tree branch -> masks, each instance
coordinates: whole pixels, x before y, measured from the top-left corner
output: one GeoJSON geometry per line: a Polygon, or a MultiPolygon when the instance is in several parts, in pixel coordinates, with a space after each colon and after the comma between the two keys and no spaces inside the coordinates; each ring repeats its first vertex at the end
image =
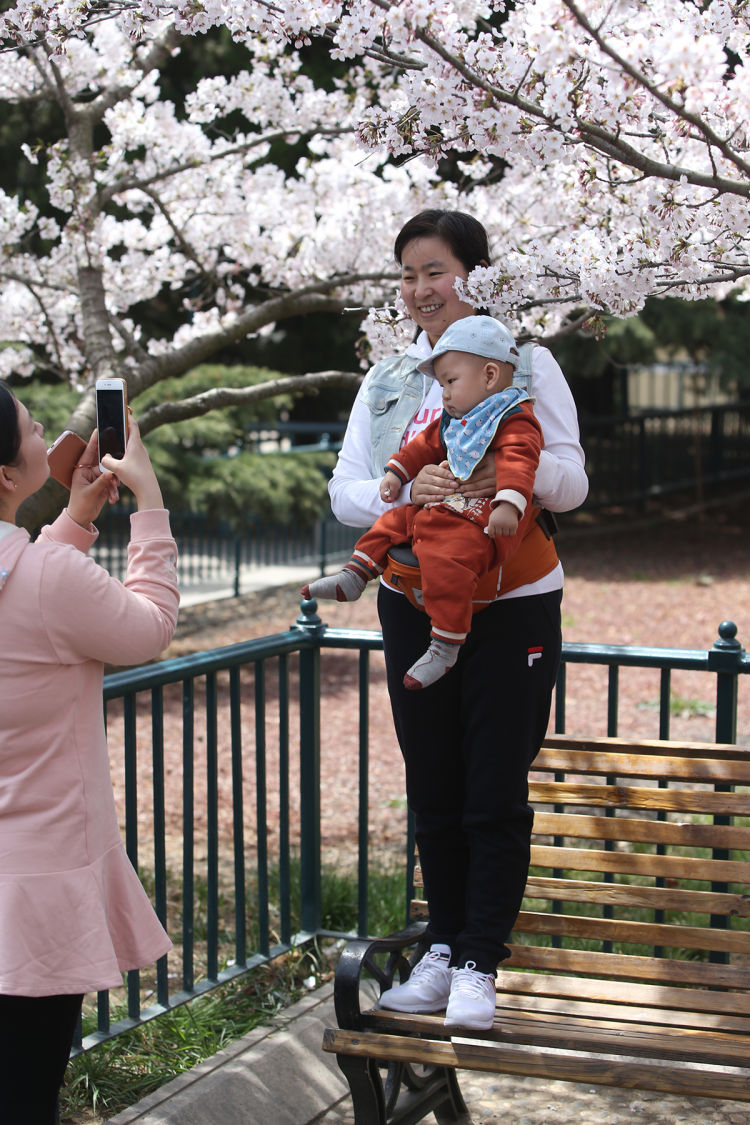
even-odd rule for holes
{"type": "Polygon", "coordinates": [[[219,350],[258,331],[269,324],[292,317],[329,312],[343,313],[349,307],[344,299],[330,295],[332,290],[366,281],[383,282],[396,279],[396,274],[348,274],[317,282],[293,291],[272,297],[244,313],[224,329],[210,332],[164,354],[150,357],[127,376],[133,397],[163,379],[180,375],[208,359],[219,350]]]}
{"type": "Polygon", "coordinates": [[[70,291],[67,286],[49,284],[42,279],[32,280],[14,271],[6,270],[0,270],[0,279],[5,279],[13,281],[27,289],[39,307],[41,314],[52,344],[52,350],[57,360],[57,370],[61,378],[66,378],[61,356],[61,350],[58,335],[53,320],[49,314],[45,301],[41,294],[42,290],[50,290],[56,293],[63,293],[67,295],[70,291]]]}
{"type": "Polygon", "coordinates": [[[121,319],[112,313],[109,316],[110,323],[123,342],[127,350],[129,356],[139,363],[147,362],[149,358],[148,354],[130,331],[125,326],[121,319]]]}
{"type": "MultiPolygon", "coordinates": [[[[615,135],[590,121],[579,119],[577,123],[577,137],[566,134],[556,119],[550,116],[537,104],[521,96],[517,88],[511,92],[490,83],[449,50],[424,28],[413,28],[414,35],[462,76],[470,86],[480,89],[502,104],[514,107],[554,131],[563,135],[569,144],[583,145],[651,177],[675,181],[685,180],[695,186],[713,188],[722,193],[731,194],[746,198],[750,196],[750,183],[707,174],[676,165],[658,161],[646,155],[624,140],[620,134],[615,135]]],[[[387,0],[371,0],[375,5],[387,11],[389,5],[387,0]]]]}
{"type": "Polygon", "coordinates": [[[170,212],[156,191],[151,188],[144,188],[140,189],[153,201],[155,206],[161,213],[187,259],[194,263],[200,275],[209,286],[218,287],[219,281],[215,274],[205,267],[196,251],[191,245],[182,230],[172,218],[170,212]]]}
{"type": "Polygon", "coordinates": [[[295,393],[318,393],[321,389],[336,386],[358,386],[363,377],[362,373],[335,371],[325,371],[317,373],[274,379],[252,387],[236,388],[227,387],[215,388],[183,400],[162,403],[144,412],[139,419],[140,433],[146,434],[165,424],[181,422],[219,408],[254,403],[283,394],[295,393]]]}
{"type": "Polygon", "coordinates": [[[195,160],[181,162],[145,178],[135,177],[124,178],[99,189],[99,198],[103,203],[123,192],[133,190],[141,190],[147,193],[149,186],[180,174],[232,156],[248,152],[255,147],[293,136],[339,136],[356,132],[354,127],[342,127],[334,129],[320,129],[311,134],[309,129],[303,130],[287,129],[260,136],[239,145],[213,153],[207,158],[199,162],[195,160]]]}
{"type": "MultiPolygon", "coordinates": [[[[726,139],[722,138],[697,114],[690,112],[662,91],[639,70],[631,64],[606,42],[599,30],[595,29],[583,12],[578,8],[574,0],[562,0],[579,25],[596,43],[602,52],[612,60],[618,68],[628,75],[654,98],[667,108],[675,117],[688,123],[695,129],[709,147],[714,147],[745,176],[750,176],[750,165],[731,149],[726,139]]],[[[715,175],[714,182],[720,178],[715,175]]]]}
{"type": "MultiPolygon", "coordinates": [[[[138,57],[137,49],[133,51],[133,66],[144,76],[154,69],[159,69],[183,37],[171,25],[152,41],[148,49],[142,56],[138,57]]],[[[106,111],[123,99],[132,96],[134,86],[123,83],[103,91],[97,98],[86,104],[85,111],[94,116],[94,120],[101,121],[106,111]]]]}

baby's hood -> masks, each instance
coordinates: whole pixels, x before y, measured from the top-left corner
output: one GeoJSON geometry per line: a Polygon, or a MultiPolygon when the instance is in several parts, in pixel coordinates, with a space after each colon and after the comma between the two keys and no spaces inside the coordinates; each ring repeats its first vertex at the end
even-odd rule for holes
{"type": "Polygon", "coordinates": [[[21,528],[17,528],[0,538],[0,595],[6,586],[8,579],[29,543],[29,533],[21,528]]]}

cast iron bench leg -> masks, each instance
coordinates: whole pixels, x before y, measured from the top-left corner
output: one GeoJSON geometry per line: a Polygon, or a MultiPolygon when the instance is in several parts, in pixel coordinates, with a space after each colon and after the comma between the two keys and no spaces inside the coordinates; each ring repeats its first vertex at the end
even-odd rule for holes
{"type": "Polygon", "coordinates": [[[385,1100],[382,1081],[377,1064],[372,1060],[352,1056],[337,1054],[337,1062],[349,1084],[354,1112],[355,1125],[386,1125],[386,1115],[385,1100]]]}

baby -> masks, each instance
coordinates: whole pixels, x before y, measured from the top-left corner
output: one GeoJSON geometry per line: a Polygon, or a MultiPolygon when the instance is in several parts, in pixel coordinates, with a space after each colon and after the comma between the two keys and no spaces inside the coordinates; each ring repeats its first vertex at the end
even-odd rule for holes
{"type": "Polygon", "coordinates": [[[511,386],[518,355],[512,334],[501,324],[488,316],[469,316],[451,324],[418,369],[439,382],[443,393],[443,414],[389,459],[379,491],[384,503],[394,503],[404,485],[426,465],[446,461],[455,478],[466,481],[489,450],[495,461],[497,490],[494,497],[467,499],[458,493],[422,507],[412,504],[399,506],[381,516],[357,542],[350,560],[340,573],[316,580],[302,589],[303,597],[353,601],[360,597],[368,581],[382,573],[390,547],[410,541],[420,565],[424,608],[431,620],[430,646],[403,677],[406,689],[418,689],[431,685],[454,666],[470,628],[473,594],[481,577],[516,551],[530,518],[532,488],[542,446],[541,430],[534,416],[528,394],[511,386]]]}

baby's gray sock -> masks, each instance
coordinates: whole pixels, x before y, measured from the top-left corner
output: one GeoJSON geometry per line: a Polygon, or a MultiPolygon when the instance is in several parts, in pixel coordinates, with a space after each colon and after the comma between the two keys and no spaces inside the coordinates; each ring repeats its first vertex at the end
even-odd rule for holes
{"type": "Polygon", "coordinates": [[[407,689],[414,690],[428,686],[435,682],[454,666],[461,648],[461,643],[443,641],[433,636],[428,649],[422,657],[414,663],[404,676],[403,684],[407,689]]]}
{"type": "Polygon", "coordinates": [[[360,572],[353,569],[346,568],[337,574],[323,577],[304,587],[301,592],[303,597],[307,599],[325,599],[345,602],[357,600],[363,592],[367,583],[366,577],[360,572]]]}

